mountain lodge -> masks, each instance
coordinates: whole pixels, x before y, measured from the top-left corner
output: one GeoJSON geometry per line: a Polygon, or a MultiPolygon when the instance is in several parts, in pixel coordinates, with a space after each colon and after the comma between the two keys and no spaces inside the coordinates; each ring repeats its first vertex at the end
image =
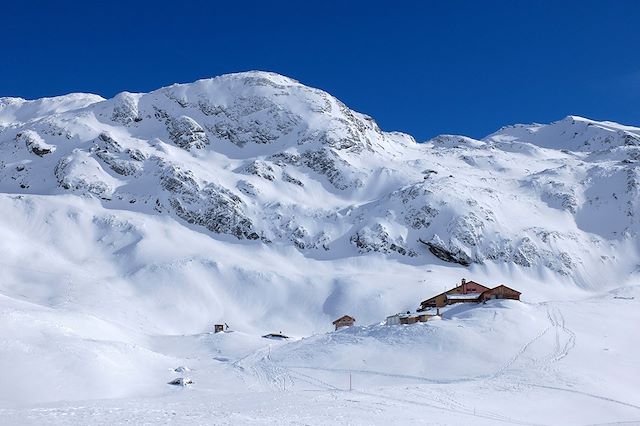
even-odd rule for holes
{"type": "Polygon", "coordinates": [[[478,303],[493,299],[505,299],[520,300],[521,293],[504,285],[499,285],[493,288],[489,288],[474,281],[467,281],[463,278],[460,285],[430,298],[422,301],[418,312],[424,311],[430,308],[438,308],[457,303],[478,303]]]}

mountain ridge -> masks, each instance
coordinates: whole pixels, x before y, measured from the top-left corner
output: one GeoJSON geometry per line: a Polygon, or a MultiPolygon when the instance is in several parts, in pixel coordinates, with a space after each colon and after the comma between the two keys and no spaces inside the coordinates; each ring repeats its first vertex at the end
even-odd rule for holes
{"type": "MultiPolygon", "coordinates": [[[[25,102],[45,105],[43,110],[26,108],[35,118],[8,122],[0,129],[0,187],[3,193],[52,195],[66,193],[98,198],[109,209],[131,209],[151,214],[168,214],[213,233],[266,244],[288,244],[313,256],[347,256],[376,252],[393,256],[420,258],[425,265],[435,258],[465,266],[489,262],[510,263],[526,268],[539,267],[586,282],[583,276],[593,274],[594,255],[583,247],[604,247],[637,235],[638,177],[636,162],[640,157],[640,128],[570,116],[548,125],[509,125],[480,140],[445,134],[421,143],[400,132],[383,132],[370,117],[353,111],[331,95],[275,73],[246,72],[172,85],[146,93],[123,92],[110,99],[78,94],[25,102]],[[604,226],[596,222],[604,210],[618,219],[604,226]],[[535,223],[544,217],[545,225],[535,223]]],[[[11,102],[0,103],[0,118],[16,114],[11,102]]],[[[598,258],[610,258],[610,251],[597,248],[598,258]]]]}

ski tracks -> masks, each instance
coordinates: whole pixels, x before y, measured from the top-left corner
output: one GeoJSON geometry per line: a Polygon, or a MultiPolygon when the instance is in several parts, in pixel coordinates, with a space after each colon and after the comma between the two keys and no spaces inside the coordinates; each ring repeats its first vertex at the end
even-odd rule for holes
{"type": "Polygon", "coordinates": [[[548,333],[553,332],[553,348],[551,352],[540,358],[532,358],[529,365],[523,365],[523,368],[537,368],[543,370],[549,370],[552,364],[559,361],[568,355],[571,350],[575,347],[576,341],[576,334],[566,326],[566,322],[563,313],[557,306],[553,306],[546,302],[539,305],[544,307],[549,325],[537,335],[522,346],[513,356],[492,375],[493,379],[499,377],[521,360],[531,347],[543,339],[548,333]]]}

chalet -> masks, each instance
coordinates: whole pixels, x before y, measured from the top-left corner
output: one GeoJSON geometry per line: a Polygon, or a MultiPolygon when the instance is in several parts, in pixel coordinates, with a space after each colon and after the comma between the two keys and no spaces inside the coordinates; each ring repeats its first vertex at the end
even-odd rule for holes
{"type": "Polygon", "coordinates": [[[476,282],[462,279],[460,285],[430,298],[422,301],[418,312],[426,311],[433,307],[438,308],[457,303],[478,303],[493,299],[505,299],[520,300],[521,293],[504,285],[500,285],[493,288],[486,287],[476,282]]]}
{"type": "Polygon", "coordinates": [[[429,308],[439,308],[450,304],[462,302],[478,302],[481,293],[490,289],[476,282],[462,279],[460,285],[421,302],[421,305],[418,311],[423,311],[429,308]]]}
{"type": "Polygon", "coordinates": [[[353,326],[356,320],[356,319],[348,315],[344,315],[331,323],[335,326],[335,330],[337,330],[344,327],[349,327],[353,326]]]}

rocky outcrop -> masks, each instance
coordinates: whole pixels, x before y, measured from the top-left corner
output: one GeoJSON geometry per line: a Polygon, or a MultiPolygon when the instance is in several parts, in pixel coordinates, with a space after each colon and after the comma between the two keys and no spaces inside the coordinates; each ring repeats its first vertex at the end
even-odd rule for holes
{"type": "Polygon", "coordinates": [[[171,207],[177,216],[189,223],[202,226],[215,233],[228,234],[240,239],[256,240],[261,238],[250,219],[244,213],[244,204],[240,198],[229,190],[219,185],[209,182],[203,184],[202,186],[196,182],[193,173],[174,165],[168,165],[164,170],[160,179],[161,185],[168,193],[168,200],[171,207]]]}
{"type": "Polygon", "coordinates": [[[123,176],[131,176],[141,174],[143,169],[141,162],[144,158],[143,154],[138,151],[125,150],[118,142],[109,135],[105,133],[101,133],[96,139],[92,150],[94,154],[108,165],[108,167],[116,173],[123,176]]]}
{"type": "Polygon", "coordinates": [[[255,160],[243,169],[245,173],[257,176],[267,180],[271,181],[275,180],[274,169],[269,163],[263,161],[255,160]]]}
{"type": "Polygon", "coordinates": [[[315,151],[307,151],[302,154],[301,159],[302,163],[312,170],[326,177],[329,182],[336,188],[340,190],[344,190],[350,187],[358,187],[362,186],[362,181],[348,177],[345,172],[350,170],[350,164],[339,157],[329,149],[325,148],[315,151]]]}
{"type": "Polygon", "coordinates": [[[212,124],[208,125],[210,132],[220,138],[242,147],[248,143],[269,144],[292,133],[302,119],[292,112],[284,108],[272,100],[267,98],[255,97],[239,97],[229,106],[218,105],[202,100],[198,103],[198,107],[204,114],[215,118],[212,124]]]}
{"type": "Polygon", "coordinates": [[[303,182],[301,180],[297,179],[290,175],[286,172],[284,172],[283,171],[282,176],[283,181],[302,187],[304,186],[303,182]]]}
{"type": "Polygon", "coordinates": [[[434,235],[434,237],[429,241],[420,240],[421,243],[425,244],[431,253],[438,258],[446,262],[455,263],[464,266],[468,266],[475,262],[471,259],[459,246],[452,246],[444,243],[438,235],[434,235]]]}
{"type": "Polygon", "coordinates": [[[112,115],[111,117],[112,121],[119,123],[126,126],[136,122],[142,121],[142,119],[139,115],[137,99],[135,95],[127,92],[123,92],[115,96],[112,103],[114,103],[112,115]]]}
{"type": "Polygon", "coordinates": [[[405,243],[401,237],[393,238],[391,237],[386,227],[380,224],[370,227],[365,227],[350,237],[350,242],[362,253],[372,252],[389,253],[394,252],[404,256],[414,257],[418,255],[414,250],[405,247],[405,243]]]}
{"type": "Polygon", "coordinates": [[[42,137],[36,132],[31,130],[26,130],[21,132],[16,135],[16,142],[20,143],[24,143],[27,149],[32,153],[40,157],[42,157],[55,151],[56,150],[56,146],[46,143],[42,137]]]}
{"type": "Polygon", "coordinates": [[[82,195],[92,196],[96,196],[103,199],[110,199],[115,191],[115,181],[100,167],[99,163],[85,152],[76,151],[72,154],[60,159],[55,167],[54,171],[59,187],[75,192],[82,195]]]}
{"type": "Polygon", "coordinates": [[[191,148],[201,149],[209,144],[209,140],[203,127],[198,124],[193,118],[185,115],[181,115],[176,117],[172,116],[164,109],[154,106],[154,114],[156,118],[164,123],[170,139],[177,146],[187,150],[191,148]]]}
{"type": "Polygon", "coordinates": [[[204,129],[193,119],[187,116],[181,116],[176,118],[169,118],[167,121],[167,129],[170,139],[178,146],[185,149],[193,148],[201,149],[205,147],[209,142],[208,138],[204,129]]]}

